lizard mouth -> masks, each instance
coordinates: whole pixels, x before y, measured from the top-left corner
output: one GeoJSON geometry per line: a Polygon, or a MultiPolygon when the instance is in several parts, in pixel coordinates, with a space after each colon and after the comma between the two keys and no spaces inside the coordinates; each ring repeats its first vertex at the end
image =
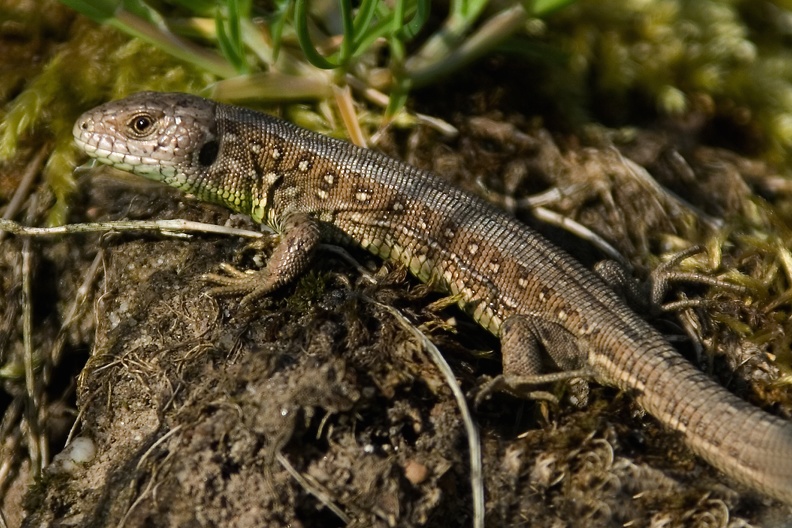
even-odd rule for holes
{"type": "Polygon", "coordinates": [[[103,131],[97,130],[95,125],[96,119],[91,111],[82,115],[76,122],[73,128],[74,140],[78,147],[91,157],[98,161],[115,167],[122,170],[135,172],[140,163],[140,158],[130,159],[129,152],[120,152],[117,143],[112,136],[103,131]]]}

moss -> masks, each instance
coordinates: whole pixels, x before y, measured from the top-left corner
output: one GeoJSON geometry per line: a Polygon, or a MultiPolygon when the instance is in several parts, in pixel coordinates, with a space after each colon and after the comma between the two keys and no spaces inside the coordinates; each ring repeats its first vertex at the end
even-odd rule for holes
{"type": "Polygon", "coordinates": [[[323,297],[327,288],[327,282],[328,278],[325,272],[311,270],[301,277],[298,281],[294,294],[288,296],[286,300],[286,307],[289,312],[301,314],[310,312],[323,297]]]}
{"type": "Polygon", "coordinates": [[[41,141],[51,143],[54,147],[45,169],[45,178],[55,194],[57,202],[49,217],[49,224],[54,225],[64,223],[68,212],[68,197],[75,187],[73,173],[78,157],[72,139],[71,128],[80,113],[98,103],[136,91],[150,89],[195,92],[213,80],[211,76],[176,60],[162,52],[136,40],[131,40],[110,28],[98,26],[82,18],[77,18],[71,28],[71,39],[60,47],[21,91],[8,105],[0,126],[0,162],[16,155],[21,141],[32,135],[41,136],[41,141]]]}
{"type": "Polygon", "coordinates": [[[750,154],[762,153],[768,160],[792,168],[792,61],[783,43],[788,31],[782,21],[791,17],[784,6],[775,2],[737,2],[725,0],[701,0],[694,2],[679,0],[582,0],[569,9],[563,10],[548,20],[547,38],[550,45],[567,51],[566,76],[559,76],[558,81],[569,91],[568,82],[581,86],[577,93],[588,94],[578,104],[589,111],[579,114],[619,122],[640,122],[655,112],[661,115],[703,114],[710,120],[725,120],[740,132],[738,148],[750,154]],[[771,24],[763,13],[776,12],[779,20],[771,24]],[[757,147],[753,153],[745,145],[757,147]]]}

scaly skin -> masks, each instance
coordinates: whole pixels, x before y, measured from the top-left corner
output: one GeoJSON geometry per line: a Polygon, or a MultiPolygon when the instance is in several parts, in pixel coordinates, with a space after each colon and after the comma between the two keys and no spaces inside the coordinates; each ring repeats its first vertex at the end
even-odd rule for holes
{"type": "Polygon", "coordinates": [[[597,381],[633,393],[639,403],[665,426],[681,433],[692,450],[735,480],[792,505],[792,425],[737,398],[687,362],[654,329],[628,309],[601,279],[523,224],[476,197],[457,189],[435,176],[375,152],[323,136],[260,113],[187,95],[146,92],[100,106],[84,114],[73,127],[78,146],[97,160],[167,184],[245,214],[282,232],[282,240],[255,282],[225,279],[226,291],[246,293],[248,301],[286,284],[309,266],[311,253],[320,240],[356,244],[383,258],[404,265],[419,278],[460,296],[459,305],[477,322],[502,339],[505,380],[514,385],[522,376],[538,374],[540,344],[561,369],[586,369],[597,381]]]}

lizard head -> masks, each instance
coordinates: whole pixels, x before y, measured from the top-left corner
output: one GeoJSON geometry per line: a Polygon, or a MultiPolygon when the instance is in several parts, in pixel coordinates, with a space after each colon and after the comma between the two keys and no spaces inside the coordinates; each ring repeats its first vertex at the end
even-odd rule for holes
{"type": "Polygon", "coordinates": [[[196,96],[178,93],[139,92],[124,99],[107,103],[84,113],[75,123],[73,133],[77,145],[91,157],[122,170],[134,173],[150,179],[163,182],[188,192],[198,192],[202,184],[201,179],[205,169],[215,161],[219,150],[215,120],[216,103],[196,96]]]}

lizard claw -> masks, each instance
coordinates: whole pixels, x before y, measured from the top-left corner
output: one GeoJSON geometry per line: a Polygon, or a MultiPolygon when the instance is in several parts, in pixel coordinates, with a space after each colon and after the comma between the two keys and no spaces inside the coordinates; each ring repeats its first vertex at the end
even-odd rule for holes
{"type": "MultiPolygon", "coordinates": [[[[592,374],[589,368],[578,369],[544,374],[528,375],[500,375],[485,383],[475,398],[475,403],[477,407],[488,397],[497,392],[505,392],[516,397],[540,401],[548,401],[555,404],[559,403],[557,397],[547,391],[540,391],[530,390],[528,388],[555,382],[579,379],[590,379],[592,374]]],[[[582,399],[583,395],[579,395],[578,399],[582,399]]]]}
{"type": "Polygon", "coordinates": [[[529,391],[522,389],[518,390],[515,382],[508,377],[503,375],[499,375],[483,384],[476,396],[474,402],[476,408],[480,407],[484,400],[489,399],[494,393],[503,392],[522,398],[537,401],[545,401],[555,405],[559,403],[558,397],[547,391],[529,391]]]}
{"type": "Polygon", "coordinates": [[[269,270],[265,269],[257,271],[241,271],[228,264],[223,264],[220,269],[229,275],[224,275],[212,273],[203,275],[200,280],[217,285],[207,292],[212,296],[242,296],[241,304],[248,305],[272,292],[269,270]]]}

